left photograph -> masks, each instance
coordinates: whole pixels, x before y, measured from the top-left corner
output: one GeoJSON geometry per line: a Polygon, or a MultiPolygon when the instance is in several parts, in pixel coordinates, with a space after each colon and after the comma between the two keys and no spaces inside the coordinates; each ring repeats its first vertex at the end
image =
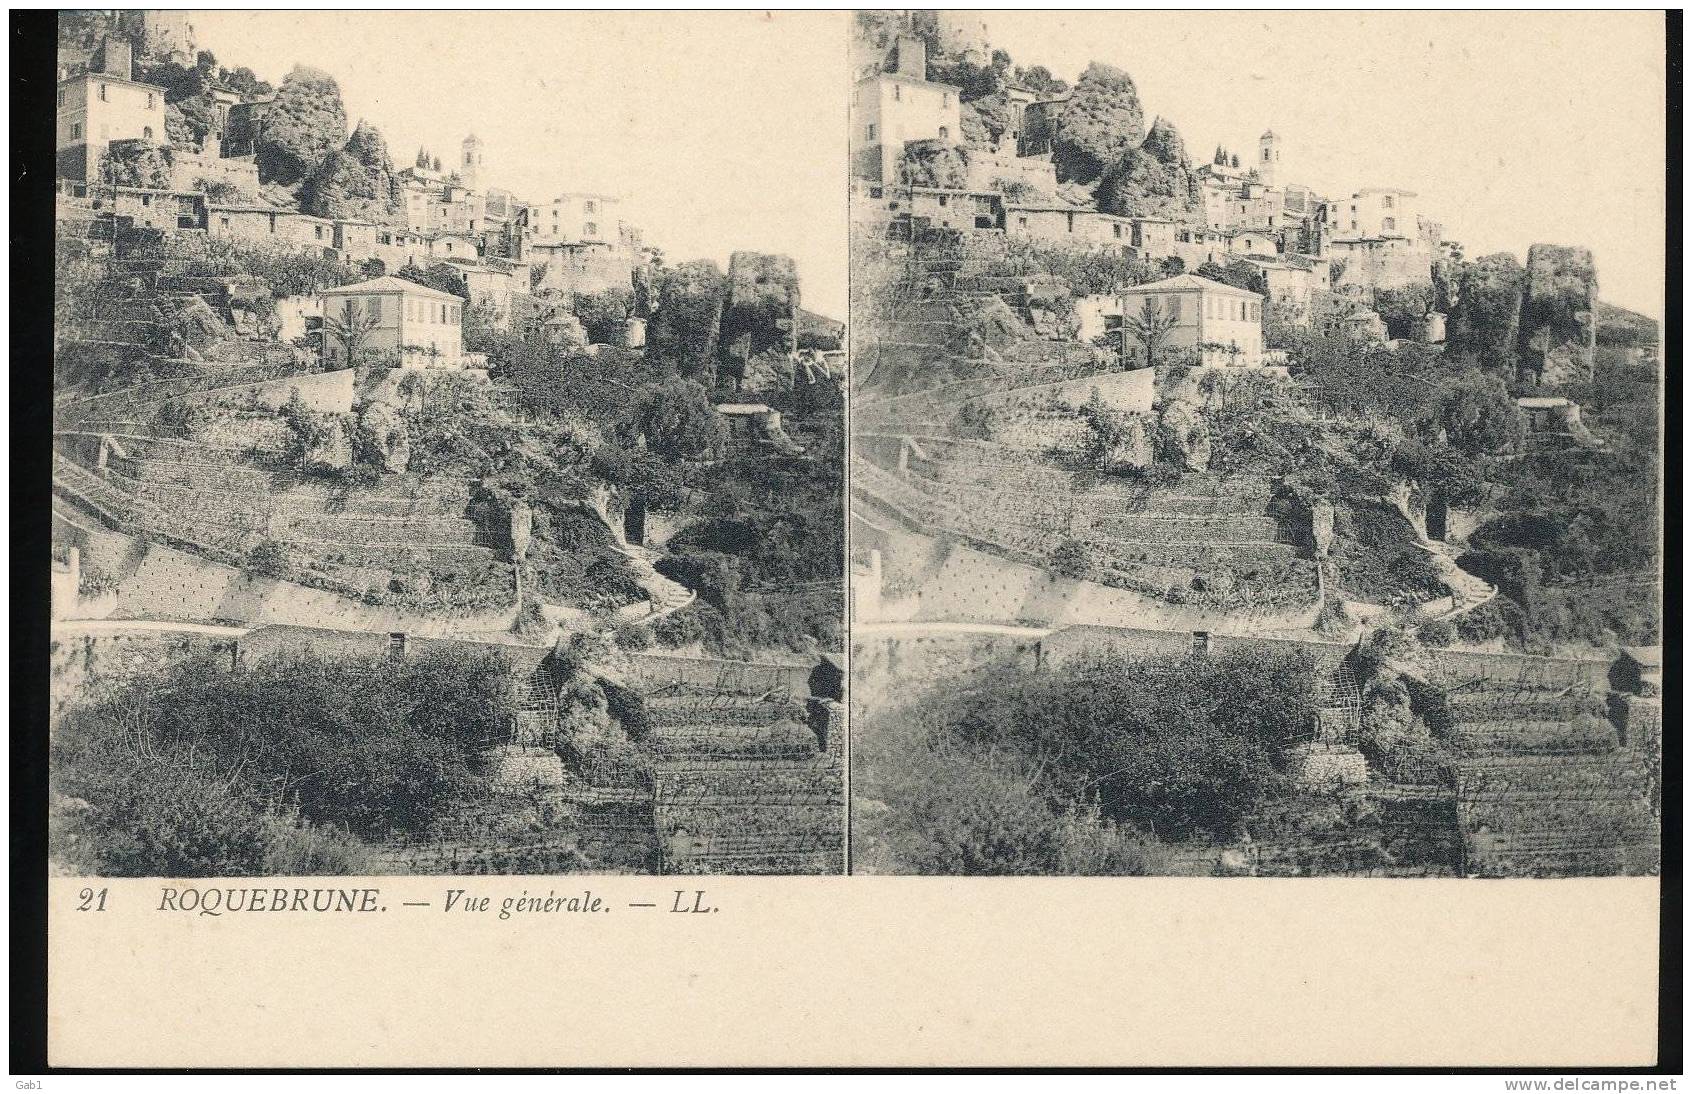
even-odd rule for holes
{"type": "Polygon", "coordinates": [[[58,876],[170,877],[409,874],[833,874],[845,872],[844,451],[847,14],[138,11],[59,13],[52,519],[51,871],[58,876]]]}

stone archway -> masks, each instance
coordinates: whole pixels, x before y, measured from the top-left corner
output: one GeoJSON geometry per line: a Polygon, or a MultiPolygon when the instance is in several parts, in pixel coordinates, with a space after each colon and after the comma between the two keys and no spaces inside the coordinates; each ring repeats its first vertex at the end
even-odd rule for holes
{"type": "Polygon", "coordinates": [[[632,546],[644,546],[646,539],[646,521],[647,511],[644,497],[637,495],[629,500],[623,512],[623,529],[625,542],[632,546]]]}
{"type": "Polygon", "coordinates": [[[1426,510],[1426,534],[1430,541],[1443,542],[1447,539],[1449,511],[1447,499],[1442,493],[1435,493],[1429,499],[1426,510]]]}

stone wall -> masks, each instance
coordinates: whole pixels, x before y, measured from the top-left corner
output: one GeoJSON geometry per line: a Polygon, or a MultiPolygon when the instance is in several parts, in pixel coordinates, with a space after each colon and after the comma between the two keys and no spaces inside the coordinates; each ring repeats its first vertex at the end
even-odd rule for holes
{"type": "Polygon", "coordinates": [[[813,666],[749,662],[712,658],[698,658],[648,653],[628,654],[626,671],[630,683],[646,691],[672,684],[684,684],[708,688],[725,693],[756,694],[773,691],[795,696],[809,696],[809,677],[813,666]]]}
{"type": "Polygon", "coordinates": [[[507,632],[515,622],[518,609],[515,602],[508,608],[459,615],[413,612],[373,605],[321,589],[258,576],[166,546],[139,541],[119,533],[98,531],[88,534],[83,556],[85,569],[93,563],[118,580],[117,591],[103,617],[116,619],[215,620],[261,624],[287,624],[355,631],[398,632],[439,637],[507,632]]]}
{"type": "MultiPolygon", "coordinates": [[[[1232,610],[1174,603],[1142,593],[1069,578],[957,543],[940,548],[943,560],[920,583],[920,605],[912,619],[982,623],[1093,624],[1182,631],[1202,630],[1240,633],[1309,629],[1321,610],[1319,597],[1285,609],[1232,610]]],[[[907,533],[895,533],[900,546],[893,550],[911,549],[925,557],[936,548],[928,538],[907,533]]]]}

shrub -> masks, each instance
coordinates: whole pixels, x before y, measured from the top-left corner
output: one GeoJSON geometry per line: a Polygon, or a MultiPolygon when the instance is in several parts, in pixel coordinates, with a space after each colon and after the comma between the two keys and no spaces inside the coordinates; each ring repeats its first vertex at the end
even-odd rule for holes
{"type": "Polygon", "coordinates": [[[109,696],[69,709],[53,742],[53,789],[66,799],[87,803],[65,817],[87,866],[101,873],[129,876],[246,875],[284,867],[310,872],[362,870],[359,841],[419,835],[457,803],[480,793],[479,754],[508,733],[513,710],[508,665],[501,654],[428,653],[411,659],[332,659],[285,652],[235,674],[210,658],[184,662],[142,678],[109,696]]]}

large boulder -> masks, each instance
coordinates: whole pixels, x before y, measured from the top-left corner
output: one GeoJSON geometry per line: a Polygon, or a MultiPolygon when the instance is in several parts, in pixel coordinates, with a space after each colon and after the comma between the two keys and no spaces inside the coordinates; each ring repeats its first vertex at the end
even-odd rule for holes
{"type": "Polygon", "coordinates": [[[1513,369],[1517,355],[1518,329],[1526,273],[1512,253],[1498,253],[1483,257],[1464,266],[1455,278],[1456,298],[1452,301],[1447,327],[1448,350],[1455,354],[1474,353],[1489,367],[1513,369]]]}
{"type": "Polygon", "coordinates": [[[401,209],[402,195],[385,142],[379,131],[361,120],[344,148],[327,154],[309,177],[301,191],[301,205],[308,214],[333,219],[360,218],[381,221],[401,209]]]}
{"type": "Polygon", "coordinates": [[[1134,82],[1125,71],[1093,61],[1076,83],[1052,143],[1053,159],[1060,181],[1091,182],[1124,153],[1140,146],[1144,133],[1143,111],[1134,82]]]}
{"type": "Polygon", "coordinates": [[[307,179],[328,154],[345,144],[348,123],[337,82],[329,74],[304,66],[296,66],[283,80],[274,99],[262,112],[262,122],[255,133],[256,158],[261,181],[291,186],[307,179]]]}
{"type": "Polygon", "coordinates": [[[1534,374],[1540,383],[1550,385],[1590,382],[1593,376],[1597,321],[1598,289],[1594,261],[1589,248],[1535,243],[1529,250],[1520,316],[1521,368],[1534,374]]]}
{"type": "Polygon", "coordinates": [[[903,185],[952,189],[963,189],[968,187],[970,160],[968,149],[938,140],[922,140],[907,142],[900,165],[900,181],[903,185]]]}

